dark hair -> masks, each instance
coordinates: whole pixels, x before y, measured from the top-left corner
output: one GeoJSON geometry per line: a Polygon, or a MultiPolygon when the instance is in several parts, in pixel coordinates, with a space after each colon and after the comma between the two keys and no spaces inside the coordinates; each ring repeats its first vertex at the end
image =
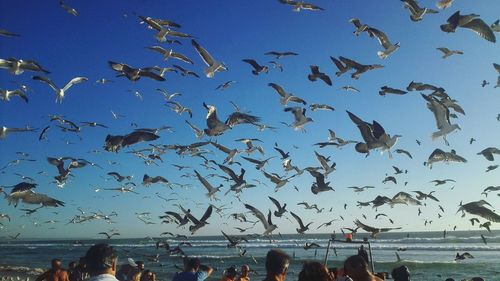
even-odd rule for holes
{"type": "Polygon", "coordinates": [[[100,273],[112,267],[113,263],[117,257],[117,254],[113,247],[107,244],[103,243],[101,244],[97,244],[90,247],[85,256],[85,262],[87,266],[88,271],[92,274],[100,273]]]}
{"type": "Polygon", "coordinates": [[[298,281],[331,281],[333,280],[329,273],[327,271],[326,267],[322,264],[318,262],[305,262],[303,265],[302,271],[300,272],[298,277],[298,281]]]}
{"type": "Polygon", "coordinates": [[[410,276],[408,268],[405,266],[399,266],[401,267],[394,268],[391,273],[392,278],[396,281],[402,281],[409,280],[410,276]]]}
{"type": "Polygon", "coordinates": [[[57,258],[53,259],[51,261],[51,265],[53,268],[57,268],[55,267],[60,268],[61,266],[61,260],[57,258]]]}
{"type": "Polygon", "coordinates": [[[228,276],[235,276],[237,275],[237,271],[235,267],[236,266],[232,266],[228,268],[225,271],[225,275],[228,276]]]}
{"type": "Polygon", "coordinates": [[[188,270],[193,269],[198,269],[201,263],[199,259],[197,258],[187,258],[184,260],[184,264],[185,266],[188,270]]]}
{"type": "Polygon", "coordinates": [[[368,266],[367,262],[365,260],[362,256],[358,255],[353,255],[345,260],[344,265],[344,269],[346,270],[347,274],[352,274],[355,272],[350,272],[353,270],[357,272],[362,271],[366,271],[368,266]]]}
{"type": "Polygon", "coordinates": [[[280,250],[276,249],[269,250],[266,256],[266,262],[265,266],[267,273],[276,274],[276,275],[281,274],[287,269],[290,261],[290,257],[284,252],[280,250]]]}

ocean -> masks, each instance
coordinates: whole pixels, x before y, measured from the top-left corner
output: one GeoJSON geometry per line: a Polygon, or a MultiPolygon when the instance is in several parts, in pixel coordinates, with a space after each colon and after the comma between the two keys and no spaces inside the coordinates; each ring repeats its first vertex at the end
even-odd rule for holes
{"type": "MultiPolygon", "coordinates": [[[[378,272],[389,272],[394,268],[404,264],[410,269],[412,280],[422,281],[443,280],[449,277],[459,280],[480,276],[488,280],[500,280],[500,231],[496,230],[489,233],[473,231],[450,231],[444,239],[442,232],[384,233],[370,240],[375,269],[378,272]],[[461,261],[454,261],[457,252],[469,252],[474,258],[461,261]],[[487,238],[487,246],[481,241],[480,233],[487,238]],[[400,248],[406,251],[398,251],[401,261],[397,260],[395,252],[400,248]]],[[[264,264],[266,252],[272,248],[280,248],[293,257],[287,280],[296,280],[304,261],[315,260],[324,261],[327,246],[330,234],[313,234],[293,235],[274,235],[272,240],[261,238],[249,239],[248,243],[241,244],[247,250],[243,257],[237,249],[226,247],[226,240],[221,236],[203,236],[193,237],[187,240],[192,246],[181,246],[186,255],[200,258],[203,264],[209,265],[217,269],[210,280],[218,280],[222,275],[224,269],[232,265],[239,266],[247,263],[258,275],[251,276],[253,280],[263,280],[265,271],[264,264]],[[302,248],[306,242],[319,244],[321,248],[305,250],[302,248]]],[[[171,280],[172,276],[177,270],[175,266],[180,266],[182,262],[180,256],[166,256],[163,249],[157,250],[153,241],[149,238],[137,239],[80,240],[84,245],[73,245],[74,240],[27,240],[5,241],[0,243],[0,265],[21,265],[36,268],[48,268],[52,258],[59,258],[66,264],[83,256],[90,245],[103,241],[114,245],[119,253],[119,263],[125,263],[128,257],[146,262],[146,268],[157,272],[158,280],[171,280]],[[158,263],[147,259],[160,253],[158,263]]],[[[340,267],[347,257],[356,253],[358,245],[353,244],[333,242],[329,254],[328,267],[340,267]]],[[[167,239],[171,247],[175,247],[181,240],[167,239]]],[[[367,234],[357,233],[355,240],[362,239],[367,234]]]]}

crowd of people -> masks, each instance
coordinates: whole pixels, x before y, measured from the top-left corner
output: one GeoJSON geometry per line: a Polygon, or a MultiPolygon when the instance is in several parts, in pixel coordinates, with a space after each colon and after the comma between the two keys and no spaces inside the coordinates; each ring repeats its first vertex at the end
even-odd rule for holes
{"type": "MultiPolygon", "coordinates": [[[[156,281],[156,274],[150,270],[146,270],[143,262],[129,258],[126,263],[118,267],[117,261],[118,257],[117,252],[109,244],[96,244],[89,248],[85,256],[79,260],[78,265],[75,261],[70,263],[67,270],[63,269],[61,260],[57,259],[52,260],[51,269],[40,275],[35,281],[156,281]]],[[[388,273],[373,274],[369,269],[368,257],[361,248],[357,255],[351,256],[345,260],[343,268],[327,268],[324,264],[314,261],[304,263],[302,269],[298,275],[298,281],[380,281],[390,277],[388,273]]],[[[263,281],[285,281],[291,260],[289,255],[279,249],[273,249],[267,252],[265,264],[266,274],[263,281]]],[[[210,277],[214,270],[211,266],[202,264],[198,258],[191,258],[185,257],[183,261],[183,270],[175,274],[172,281],[202,281],[210,277]]],[[[232,266],[225,270],[221,281],[250,281],[250,269],[248,265],[242,265],[239,273],[236,267],[232,266]]],[[[406,266],[401,266],[393,270],[390,274],[395,281],[410,281],[410,272],[406,266]]]]}

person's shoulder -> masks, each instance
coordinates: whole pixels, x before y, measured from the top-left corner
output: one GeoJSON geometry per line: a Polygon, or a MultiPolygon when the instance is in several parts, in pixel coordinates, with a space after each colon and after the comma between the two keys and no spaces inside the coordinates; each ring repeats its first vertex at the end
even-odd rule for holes
{"type": "Polygon", "coordinates": [[[196,279],[197,281],[201,281],[205,280],[208,276],[208,272],[206,271],[198,271],[195,273],[196,279]]]}

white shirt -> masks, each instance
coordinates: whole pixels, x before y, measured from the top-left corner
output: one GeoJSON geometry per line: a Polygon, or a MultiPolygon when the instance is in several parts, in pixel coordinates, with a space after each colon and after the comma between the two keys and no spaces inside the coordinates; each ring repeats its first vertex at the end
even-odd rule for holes
{"type": "Polygon", "coordinates": [[[118,280],[114,275],[108,274],[102,274],[92,277],[86,281],[118,281],[118,280]]]}

